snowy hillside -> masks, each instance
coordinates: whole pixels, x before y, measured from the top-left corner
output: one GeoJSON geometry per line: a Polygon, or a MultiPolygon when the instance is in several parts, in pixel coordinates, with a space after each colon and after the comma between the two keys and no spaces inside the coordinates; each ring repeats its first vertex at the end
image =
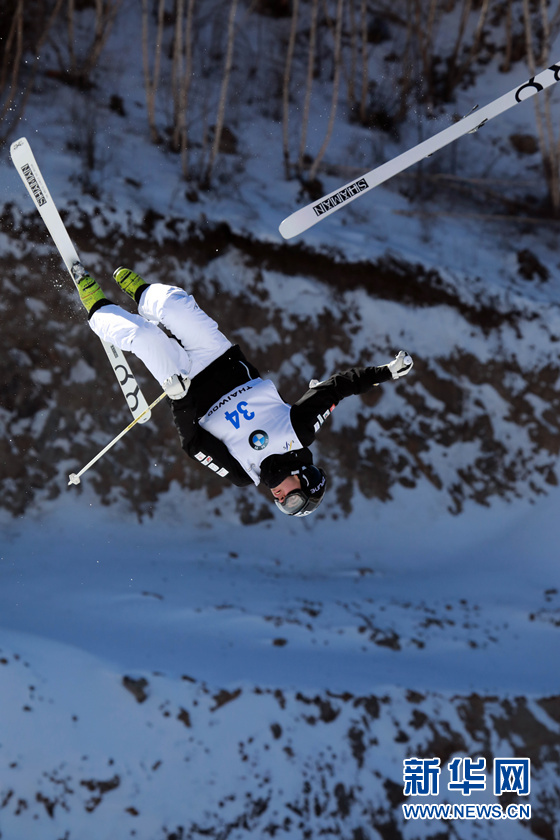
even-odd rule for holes
{"type": "Polygon", "coordinates": [[[392,505],[363,501],[345,528],[336,523],[298,529],[265,522],[248,528],[236,525],[231,512],[220,525],[200,494],[191,495],[188,513],[180,490],[168,496],[161,515],[144,524],[127,523],[122,504],[103,510],[88,491],[88,502],[56,503],[5,528],[2,556],[0,672],[2,705],[0,828],[3,838],[134,836],[151,840],[206,837],[300,837],[383,838],[451,836],[463,838],[556,837],[558,760],[560,729],[555,651],[560,615],[556,525],[557,491],[539,505],[496,506],[493,511],[471,511],[455,518],[427,516],[431,492],[425,487],[424,505],[411,506],[408,492],[392,505]],[[486,789],[465,797],[443,789],[430,803],[531,804],[532,820],[460,820],[453,822],[403,820],[403,761],[412,756],[439,757],[443,769],[454,756],[485,757],[488,769],[486,789]],[[492,793],[491,762],[498,756],[531,759],[530,799],[492,793]]]}
{"type": "MultiPolygon", "coordinates": [[[[316,446],[338,489],[337,507],[350,510],[354,487],[369,498],[389,499],[395,483],[413,489],[424,476],[440,491],[442,507],[459,513],[468,498],[484,504],[498,497],[538,496],[556,483],[558,381],[557,222],[541,217],[546,189],[539,153],[519,153],[512,139],[534,131],[534,103],[524,103],[378,191],[359,200],[293,242],[283,243],[277,224],[303,200],[299,182],[282,178],[281,127],[268,113],[262,90],[254,84],[227,112],[233,130],[242,137],[236,152],[219,156],[213,188],[205,191],[181,182],[177,156],[148,142],[141,66],[131,36],[125,41],[113,30],[92,91],[61,85],[58,75],[45,72],[17,130],[27,135],[83,258],[119,303],[129,305],[109,278],[117,264],[131,264],[150,278],[188,286],[233,339],[241,343],[260,370],[275,379],[289,402],[302,394],[308,380],[356,363],[386,362],[401,345],[415,350],[415,377],[396,388],[385,388],[337,412],[316,446]],[[357,447],[342,430],[350,428],[361,442],[357,447]],[[115,96],[123,105],[117,111],[108,106],[115,96]]],[[[37,498],[61,492],[66,475],[122,427],[121,396],[98,346],[88,334],[78,302],[10,164],[6,148],[2,164],[5,187],[2,224],[4,340],[9,351],[0,362],[7,391],[3,407],[7,438],[3,498],[7,509],[20,514],[37,498]],[[38,459],[34,442],[47,431],[50,445],[38,459]],[[105,395],[102,412],[92,382],[95,376],[105,395]],[[23,470],[18,453],[32,448],[23,470]]],[[[171,479],[193,488],[204,484],[212,495],[223,491],[210,476],[200,476],[174,451],[175,432],[162,405],[150,429],[140,430],[89,477],[103,500],[124,495],[138,512],[148,512],[171,479]],[[139,490],[129,479],[138,473],[151,475],[139,490]]],[[[399,127],[400,138],[345,122],[342,111],[320,176],[324,192],[417,142],[413,119],[399,127]]],[[[497,58],[466,90],[459,88],[450,115],[467,111],[524,81],[528,70],[522,62],[504,75],[497,58]]],[[[269,505],[255,511],[243,492],[235,494],[244,520],[270,514],[269,505]]],[[[441,115],[421,123],[422,135],[436,133],[451,117],[441,108],[441,115]]],[[[259,28],[288,25],[257,16],[259,28]]],[[[239,55],[237,85],[249,73],[239,55]]],[[[144,378],[147,393],[155,398],[158,388],[144,378]]],[[[138,26],[137,16],[128,12],[127,27],[138,26]]],[[[382,63],[390,45],[371,59],[382,63]]]]}
{"type": "MultiPolygon", "coordinates": [[[[526,103],[326,220],[292,243],[282,241],[277,225],[298,206],[383,162],[528,78],[523,52],[504,70],[503,15],[497,3],[483,51],[449,102],[416,104],[387,129],[359,123],[342,105],[315,183],[285,178],[282,150],[282,68],[291,25],[283,3],[264,2],[240,7],[225,136],[209,185],[198,181],[222,81],[227,26],[220,2],[206,4],[195,43],[208,62],[190,93],[192,181],[182,180],[180,158],[163,140],[152,144],[146,115],[138,3],[124,2],[88,86],[72,84],[58,68],[67,32],[58,20],[42,49],[37,78],[21,122],[0,148],[0,327],[0,449],[2,501],[0,560],[0,836],[4,840],[93,840],[102,837],[135,837],[141,840],[340,837],[344,840],[560,838],[560,770],[558,490],[560,292],[557,221],[547,204],[533,103],[526,103]],[[130,421],[120,391],[58,258],[9,159],[9,141],[26,135],[83,260],[118,304],[133,308],[110,279],[118,264],[187,288],[291,402],[301,395],[309,380],[355,364],[385,363],[402,346],[416,359],[412,375],[338,406],[313,448],[332,485],[321,512],[299,523],[277,515],[265,491],[227,487],[183,457],[165,404],[86,475],[79,489],[66,480],[130,421]],[[414,757],[441,759],[443,790],[428,803],[531,805],[531,818],[404,819],[403,760],[414,757]],[[531,795],[492,793],[492,761],[498,757],[531,759],[531,795]],[[452,758],[486,758],[486,789],[466,796],[444,788],[452,758]]],[[[389,106],[395,52],[404,47],[397,14],[374,20],[383,36],[372,40],[373,101],[389,106]]],[[[331,63],[317,70],[306,149],[312,159],[325,136],[332,91],[331,63]]],[[[156,127],[163,137],[172,115],[170,49],[173,15],[168,13],[156,127]]],[[[298,51],[291,91],[290,150],[296,149],[306,63],[298,51]]],[[[76,45],[91,31],[92,5],[86,3],[76,18],[76,45]]],[[[158,396],[158,385],[131,360],[148,399],[158,396]]],[[[437,37],[456,24],[460,4],[451,4],[437,37]]],[[[306,45],[306,17],[297,44],[306,45]]]]}

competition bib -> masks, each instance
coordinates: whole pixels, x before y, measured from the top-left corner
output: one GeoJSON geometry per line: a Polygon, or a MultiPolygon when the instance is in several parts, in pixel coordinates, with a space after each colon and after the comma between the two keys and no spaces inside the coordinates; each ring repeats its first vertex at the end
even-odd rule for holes
{"type": "Polygon", "coordinates": [[[260,466],[263,460],[270,455],[281,454],[302,447],[291,422],[290,415],[291,407],[283,401],[272,381],[258,378],[250,381],[236,388],[215,403],[199,422],[202,427],[225,444],[230,452],[257,485],[260,481],[260,466]]]}

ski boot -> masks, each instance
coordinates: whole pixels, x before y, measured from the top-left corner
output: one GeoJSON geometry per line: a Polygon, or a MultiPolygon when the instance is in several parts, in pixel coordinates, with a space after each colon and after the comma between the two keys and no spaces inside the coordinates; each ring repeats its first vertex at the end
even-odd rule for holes
{"type": "Polygon", "coordinates": [[[77,287],[80,299],[86,310],[89,316],[93,314],[94,308],[97,309],[109,302],[99,285],[89,274],[81,263],[77,262],[71,266],[71,273],[74,281],[77,287]]]}
{"type": "Polygon", "coordinates": [[[142,293],[149,285],[143,278],[131,270],[124,267],[120,267],[114,271],[113,276],[116,282],[124,292],[126,292],[138,305],[142,293]]]}

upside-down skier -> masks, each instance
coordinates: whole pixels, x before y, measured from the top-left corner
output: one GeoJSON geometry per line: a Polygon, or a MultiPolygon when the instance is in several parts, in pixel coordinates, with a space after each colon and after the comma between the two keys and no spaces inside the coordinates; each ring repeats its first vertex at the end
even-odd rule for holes
{"type": "Polygon", "coordinates": [[[198,307],[194,297],[179,287],[146,281],[136,273],[122,266],[113,273],[115,281],[138,305],[138,315],[130,313],[108,299],[97,282],[78,263],[71,269],[91,328],[102,339],[134,354],[143,361],[169,397],[181,444],[187,455],[238,486],[262,483],[270,489],[279,510],[288,515],[305,516],[316,510],[326,491],[326,477],[323,470],[314,465],[310,446],[319,430],[336,405],[345,397],[365,393],[375,385],[405,376],[413,366],[413,359],[402,349],[391,363],[376,367],[356,367],[336,373],[324,381],[312,381],[309,388],[293,406],[286,404],[272,382],[261,378],[258,371],[247,359],[238,345],[233,345],[219,329],[217,323],[198,307]],[[171,338],[159,325],[171,333],[171,338]]]}

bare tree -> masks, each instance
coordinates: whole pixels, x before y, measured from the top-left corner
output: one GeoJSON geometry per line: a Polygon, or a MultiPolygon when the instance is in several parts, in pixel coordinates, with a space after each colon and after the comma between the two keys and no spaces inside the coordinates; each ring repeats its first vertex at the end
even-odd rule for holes
{"type": "Polygon", "coordinates": [[[356,75],[358,60],[358,54],[359,50],[358,45],[359,38],[358,33],[358,27],[356,19],[355,4],[355,0],[348,0],[349,29],[350,41],[350,68],[348,76],[348,99],[350,108],[353,109],[356,104],[356,75]]]}
{"type": "MultiPolygon", "coordinates": [[[[538,139],[551,205],[555,215],[560,214],[560,135],[557,131],[552,116],[551,91],[547,89],[534,100],[538,139]]],[[[536,26],[533,20],[529,0],[523,0],[523,12],[527,59],[531,73],[536,74],[539,65],[547,65],[550,60],[551,33],[557,29],[560,19],[560,9],[559,7],[550,21],[546,0],[539,0],[536,26]],[[540,46],[534,32],[537,28],[540,32],[540,46]],[[539,54],[537,59],[535,48],[539,48],[539,54]]]]}
{"type": "Polygon", "coordinates": [[[467,23],[472,11],[472,0],[463,0],[463,6],[457,35],[453,52],[447,61],[447,78],[448,96],[463,78],[478,56],[490,5],[490,0],[482,0],[478,20],[472,40],[467,49],[464,44],[467,23]],[[461,58],[461,48],[466,54],[461,58]]]}
{"type": "Polygon", "coordinates": [[[333,129],[336,115],[338,100],[342,59],[341,58],[341,40],[344,5],[345,0],[337,0],[336,15],[336,25],[334,39],[334,68],[332,88],[331,106],[327,128],[323,142],[313,162],[309,172],[309,180],[312,181],[316,178],[318,168],[329,144],[333,129]]]}
{"type": "Polygon", "coordinates": [[[433,79],[433,64],[435,41],[435,30],[437,14],[437,0],[414,0],[413,7],[414,25],[419,54],[421,78],[424,78],[426,100],[430,106],[434,106],[435,98],[433,79]],[[425,14],[424,7],[428,7],[425,14]]]}
{"type": "Polygon", "coordinates": [[[11,108],[16,96],[18,80],[22,62],[23,48],[24,6],[24,0],[17,0],[6,40],[0,73],[0,94],[4,100],[0,114],[0,120],[4,120],[5,116],[11,108]]]}
{"type": "Polygon", "coordinates": [[[290,167],[289,136],[289,114],[290,86],[292,67],[297,31],[299,8],[299,0],[293,0],[291,25],[287,49],[285,68],[284,67],[282,98],[283,108],[283,155],[284,161],[285,177],[289,178],[291,174],[290,167]]]}
{"type": "Polygon", "coordinates": [[[407,0],[408,22],[412,24],[413,44],[415,46],[417,66],[414,73],[419,85],[419,92],[423,100],[431,107],[442,101],[450,101],[457,86],[465,77],[480,53],[489,18],[491,0],[452,0],[446,3],[441,0],[407,0]],[[447,23],[450,17],[444,18],[452,12],[458,13],[458,22],[455,35],[447,23]],[[473,30],[471,25],[473,16],[478,8],[478,16],[473,30]],[[443,19],[447,22],[442,36],[438,37],[443,19]],[[452,49],[446,48],[449,43],[452,49]]]}
{"type": "Polygon", "coordinates": [[[195,0],[188,0],[187,12],[185,30],[185,70],[183,74],[178,103],[179,112],[177,118],[178,133],[177,136],[177,142],[181,155],[181,160],[182,172],[185,179],[188,177],[188,150],[187,119],[188,97],[192,78],[193,58],[193,19],[195,0]]]}
{"type": "MultiPolygon", "coordinates": [[[[308,173],[309,182],[316,178],[317,170],[329,144],[336,116],[339,93],[342,64],[342,34],[345,0],[336,0],[336,9],[334,22],[328,20],[327,14],[326,22],[333,35],[334,44],[333,51],[333,77],[330,113],[323,143],[317,153],[308,173]]],[[[304,94],[301,121],[301,130],[296,170],[299,176],[303,176],[314,72],[317,60],[317,46],[319,27],[319,0],[310,0],[310,19],[304,94]]],[[[291,22],[284,68],[282,99],[283,103],[283,154],[286,179],[291,177],[289,116],[290,112],[290,87],[298,30],[299,0],[293,0],[291,22]]],[[[325,0],[322,1],[326,11],[325,0]]]]}
{"type": "Polygon", "coordinates": [[[367,5],[367,0],[361,0],[360,7],[360,35],[361,57],[361,74],[360,97],[360,119],[363,125],[366,119],[369,83],[368,56],[368,28],[367,5]]]}
{"type": "Polygon", "coordinates": [[[505,21],[505,32],[506,38],[504,54],[504,60],[501,68],[504,73],[510,72],[513,46],[513,29],[512,10],[513,0],[506,0],[505,21]]]}
{"type": "Polygon", "coordinates": [[[156,96],[160,78],[165,6],[165,0],[158,0],[158,7],[153,64],[151,69],[149,35],[149,21],[148,0],[142,0],[142,44],[144,79],[148,121],[152,143],[160,143],[160,137],[156,125],[155,112],[156,96]]]}
{"type": "Polygon", "coordinates": [[[308,58],[304,101],[301,124],[301,134],[299,154],[297,168],[299,174],[303,172],[303,167],[307,138],[313,80],[316,56],[317,24],[318,16],[319,0],[311,0],[310,14],[311,18],[310,23],[310,32],[308,48],[308,58]]]}
{"type": "Polygon", "coordinates": [[[24,0],[15,0],[12,10],[3,8],[7,28],[3,34],[4,48],[0,62],[0,140],[5,140],[20,120],[32,90],[39,65],[41,51],[50,30],[60,11],[63,0],[56,0],[46,6],[43,20],[37,20],[36,8],[32,16],[24,0]],[[31,62],[31,72],[24,58],[30,52],[35,59],[31,62]]]}
{"type": "Polygon", "coordinates": [[[224,123],[228,89],[232,68],[235,37],[235,18],[238,4],[238,0],[231,0],[230,12],[228,22],[226,55],[216,121],[212,146],[208,163],[204,176],[203,183],[207,185],[209,184],[216,159],[219,151],[224,123]]]}
{"type": "Polygon", "coordinates": [[[184,60],[183,31],[184,0],[175,0],[175,26],[173,44],[172,59],[171,90],[173,102],[173,131],[171,145],[176,151],[178,148],[178,142],[179,122],[181,118],[181,90],[184,78],[183,64],[184,60]]]}
{"type": "MultiPolygon", "coordinates": [[[[92,40],[86,48],[82,42],[78,45],[76,37],[75,14],[75,0],[67,0],[68,61],[68,66],[63,66],[75,83],[83,87],[89,87],[91,83],[91,75],[98,62],[114,23],[123,0],[95,0],[94,7],[95,14],[92,40]]],[[[59,60],[64,64],[65,60],[59,50],[59,60]]]]}

